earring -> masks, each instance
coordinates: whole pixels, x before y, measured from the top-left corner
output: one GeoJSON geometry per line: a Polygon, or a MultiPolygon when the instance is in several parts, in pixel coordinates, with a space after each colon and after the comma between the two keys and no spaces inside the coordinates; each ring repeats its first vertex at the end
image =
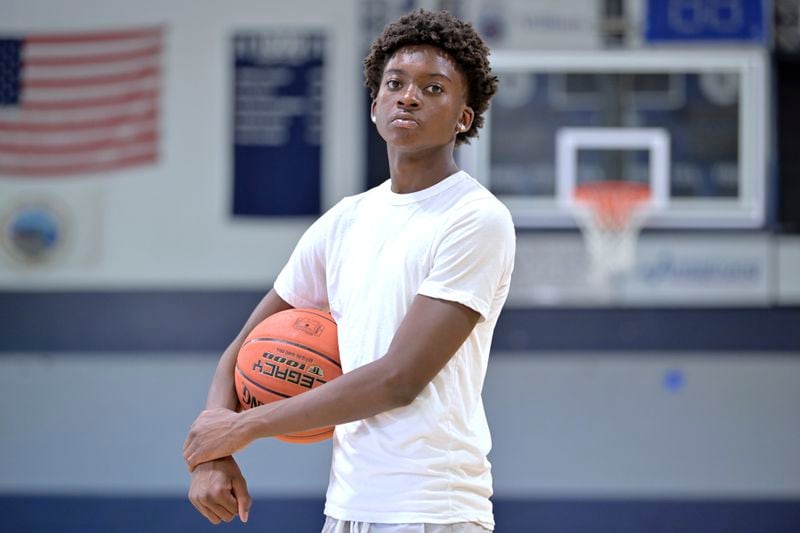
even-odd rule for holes
{"type": "Polygon", "coordinates": [[[460,132],[464,132],[465,130],[465,126],[463,124],[459,123],[458,122],[457,127],[458,131],[460,132]]]}

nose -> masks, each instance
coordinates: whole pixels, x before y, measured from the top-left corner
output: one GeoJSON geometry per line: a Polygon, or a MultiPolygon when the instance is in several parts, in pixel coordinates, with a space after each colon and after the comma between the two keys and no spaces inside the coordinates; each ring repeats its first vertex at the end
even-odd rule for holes
{"type": "Polygon", "coordinates": [[[419,107],[420,103],[417,87],[413,84],[408,84],[398,96],[398,100],[397,103],[400,108],[414,108],[419,107]]]}

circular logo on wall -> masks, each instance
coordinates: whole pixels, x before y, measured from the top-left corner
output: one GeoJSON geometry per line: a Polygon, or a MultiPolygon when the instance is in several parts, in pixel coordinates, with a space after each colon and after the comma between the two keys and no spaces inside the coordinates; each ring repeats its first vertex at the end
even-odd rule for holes
{"type": "Polygon", "coordinates": [[[62,216],[54,206],[43,203],[31,203],[12,208],[5,218],[3,226],[3,244],[13,258],[28,264],[45,264],[50,262],[58,256],[64,247],[65,223],[62,216]]]}

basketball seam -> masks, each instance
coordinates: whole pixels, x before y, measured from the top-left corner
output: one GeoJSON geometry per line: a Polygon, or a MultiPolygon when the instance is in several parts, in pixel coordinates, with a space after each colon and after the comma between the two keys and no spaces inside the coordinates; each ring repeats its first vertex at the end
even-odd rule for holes
{"type": "MultiPolygon", "coordinates": [[[[300,436],[295,433],[275,436],[279,439],[285,439],[286,442],[299,443],[304,443],[308,439],[314,438],[327,433],[331,429],[327,428],[320,428],[319,432],[313,434],[300,436]]],[[[293,397],[270,389],[254,381],[245,374],[244,373],[238,364],[235,367],[241,377],[249,382],[258,388],[275,395],[280,396],[286,399],[293,397]]]]}
{"type": "Polygon", "coordinates": [[[321,312],[317,312],[316,310],[308,310],[304,311],[307,312],[316,316],[320,318],[322,318],[330,322],[336,326],[336,322],[330,317],[326,315],[321,312]]]}
{"type": "Polygon", "coordinates": [[[246,380],[255,386],[265,391],[284,398],[290,398],[293,396],[282,393],[268,388],[258,383],[251,378],[245,374],[237,363],[236,369],[241,376],[246,380]]]}
{"type": "Polygon", "coordinates": [[[320,432],[309,435],[299,436],[294,433],[287,434],[275,436],[277,438],[286,442],[298,443],[305,444],[307,439],[317,437],[326,434],[331,430],[328,428],[321,428],[320,432]]]}
{"type": "Polygon", "coordinates": [[[305,345],[284,339],[268,337],[259,337],[248,340],[245,345],[259,341],[266,341],[283,343],[306,350],[327,360],[341,369],[341,364],[329,356],[323,353],[305,345]]]}

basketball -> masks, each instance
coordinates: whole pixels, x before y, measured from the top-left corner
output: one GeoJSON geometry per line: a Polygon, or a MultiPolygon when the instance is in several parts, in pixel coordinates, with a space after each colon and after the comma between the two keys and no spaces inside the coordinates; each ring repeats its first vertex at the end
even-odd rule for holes
{"type": "MultiPolygon", "coordinates": [[[[339,358],[338,341],[336,324],[329,313],[312,309],[290,309],[272,315],[260,323],[249,333],[238,354],[234,375],[235,387],[242,409],[247,409],[291,397],[312,389],[340,376],[342,372],[339,358]]],[[[275,437],[285,442],[298,443],[312,443],[332,437],[333,426],[275,437]]]]}

